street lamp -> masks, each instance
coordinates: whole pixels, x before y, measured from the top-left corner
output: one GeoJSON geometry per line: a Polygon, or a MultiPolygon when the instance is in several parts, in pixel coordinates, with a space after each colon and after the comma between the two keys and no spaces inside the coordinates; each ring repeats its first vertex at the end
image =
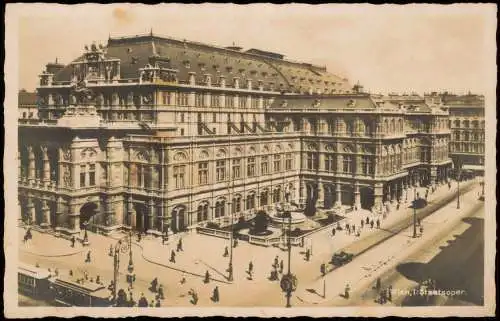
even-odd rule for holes
{"type": "Polygon", "coordinates": [[[460,189],[461,171],[461,165],[458,159],[457,161],[457,209],[460,209],[460,189]]]}
{"type": "Polygon", "coordinates": [[[291,272],[291,234],[292,224],[291,226],[292,219],[290,211],[287,211],[289,215],[288,234],[288,273],[282,277],[280,284],[281,288],[286,294],[287,301],[286,305],[287,309],[291,307],[291,303],[290,301],[292,293],[296,289],[297,285],[297,278],[291,272]]]}
{"type": "Polygon", "coordinates": [[[129,240],[125,240],[125,242],[122,241],[125,239],[120,239],[116,244],[114,248],[113,265],[113,272],[114,272],[113,276],[112,299],[113,303],[116,303],[117,296],[118,278],[119,272],[120,256],[120,252],[125,253],[130,247],[130,251],[129,272],[131,267],[133,272],[133,265],[131,251],[131,237],[129,237],[129,240]]]}
{"type": "Polygon", "coordinates": [[[417,203],[416,192],[416,187],[414,187],[414,196],[413,213],[413,238],[416,238],[417,234],[416,233],[416,207],[417,203]]]}
{"type": "Polygon", "coordinates": [[[83,246],[88,246],[90,244],[88,238],[88,231],[87,233],[88,227],[88,223],[89,225],[88,221],[83,223],[84,227],[84,237],[82,242],[83,246]]]}

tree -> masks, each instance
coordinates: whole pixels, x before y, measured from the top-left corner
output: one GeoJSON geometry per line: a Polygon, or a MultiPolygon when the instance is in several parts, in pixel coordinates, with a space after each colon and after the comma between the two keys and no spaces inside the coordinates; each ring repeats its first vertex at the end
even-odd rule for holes
{"type": "Polygon", "coordinates": [[[268,226],[269,220],[267,213],[261,210],[262,211],[257,212],[254,222],[254,231],[256,234],[261,233],[266,231],[268,226]]]}

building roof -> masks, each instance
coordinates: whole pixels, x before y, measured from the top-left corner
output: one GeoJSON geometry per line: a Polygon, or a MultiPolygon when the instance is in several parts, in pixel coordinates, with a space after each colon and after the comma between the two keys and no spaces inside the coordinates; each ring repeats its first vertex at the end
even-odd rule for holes
{"type": "Polygon", "coordinates": [[[21,106],[36,106],[38,98],[37,99],[37,94],[34,92],[29,92],[21,90],[18,94],[18,104],[21,106]]]}
{"type": "Polygon", "coordinates": [[[276,98],[270,106],[271,109],[309,109],[313,108],[324,109],[374,109],[378,108],[385,109],[397,109],[398,106],[389,102],[386,102],[375,99],[367,94],[353,94],[351,95],[341,95],[319,96],[281,96],[276,98]]]}
{"type": "MultiPolygon", "coordinates": [[[[211,74],[214,78],[218,76],[224,76],[231,82],[233,77],[239,77],[241,82],[248,78],[256,82],[261,80],[267,87],[271,82],[276,90],[290,90],[302,88],[305,92],[310,87],[328,92],[343,92],[350,91],[352,87],[347,80],[331,73],[327,72],[325,67],[317,66],[306,63],[294,62],[282,59],[282,55],[255,49],[244,51],[220,47],[194,42],[150,35],[137,36],[120,38],[109,38],[105,57],[121,59],[120,70],[122,79],[139,78],[139,69],[144,67],[153,59],[159,59],[163,60],[161,67],[178,70],[178,79],[187,81],[189,72],[196,72],[197,81],[203,81],[204,74],[211,74]]],[[[69,81],[71,76],[71,66],[67,66],[55,75],[55,81],[69,81]]],[[[80,61],[84,56],[80,56],[73,62],[80,61]]]]}

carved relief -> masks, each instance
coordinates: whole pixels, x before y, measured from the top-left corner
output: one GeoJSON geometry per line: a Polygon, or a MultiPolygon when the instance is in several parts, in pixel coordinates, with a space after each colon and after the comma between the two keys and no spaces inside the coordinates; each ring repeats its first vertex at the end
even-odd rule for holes
{"type": "Polygon", "coordinates": [[[72,178],[71,176],[71,172],[69,167],[65,166],[64,169],[63,178],[64,186],[67,187],[71,187],[72,178]]]}
{"type": "Polygon", "coordinates": [[[81,158],[82,160],[88,158],[90,159],[91,158],[95,157],[97,155],[97,151],[93,148],[85,148],[81,153],[81,158]]]}
{"type": "Polygon", "coordinates": [[[182,152],[179,152],[174,155],[174,161],[186,161],[187,159],[187,158],[186,154],[182,152]]]}
{"type": "Polygon", "coordinates": [[[223,149],[219,149],[216,154],[217,155],[215,156],[219,158],[226,157],[227,154],[225,150],[223,149]]]}
{"type": "Polygon", "coordinates": [[[202,160],[208,159],[209,157],[209,155],[207,151],[201,151],[199,155],[199,159],[202,160]]]}
{"type": "Polygon", "coordinates": [[[64,149],[62,150],[63,156],[63,160],[67,161],[71,161],[71,150],[69,149],[64,149]]]}

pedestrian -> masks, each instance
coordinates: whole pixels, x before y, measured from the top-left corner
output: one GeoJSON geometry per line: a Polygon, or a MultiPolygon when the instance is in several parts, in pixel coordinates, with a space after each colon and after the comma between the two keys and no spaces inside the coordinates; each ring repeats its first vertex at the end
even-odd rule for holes
{"type": "Polygon", "coordinates": [[[183,272],[180,283],[182,284],[186,283],[185,273],[183,272]]]}
{"type": "Polygon", "coordinates": [[[234,239],[234,243],[233,247],[236,248],[238,244],[238,239],[236,238],[234,239]]]}
{"type": "Polygon", "coordinates": [[[389,286],[387,290],[387,297],[388,301],[392,302],[392,285],[389,285],[389,286]]]}
{"type": "Polygon", "coordinates": [[[320,271],[323,277],[324,275],[325,277],[326,271],[326,266],[323,262],[320,266],[320,271]]]}
{"type": "Polygon", "coordinates": [[[88,263],[92,262],[91,261],[91,251],[88,251],[87,253],[85,262],[88,263]]]}
{"type": "Polygon", "coordinates": [[[419,217],[417,220],[417,225],[420,226],[421,225],[421,221],[419,217]]]}
{"type": "Polygon", "coordinates": [[[277,267],[278,265],[278,259],[279,261],[278,256],[276,256],[274,260],[274,264],[273,267],[277,267]]]}
{"type": "Polygon", "coordinates": [[[279,273],[281,274],[283,273],[284,265],[283,258],[281,261],[280,259],[279,269],[279,273]]]}
{"type": "Polygon", "coordinates": [[[205,274],[204,283],[209,283],[210,281],[210,275],[208,271],[208,269],[205,274]]]}
{"type": "Polygon", "coordinates": [[[365,220],[361,219],[361,228],[365,227],[364,226],[364,221],[365,220]]]}
{"type": "Polygon", "coordinates": [[[214,302],[219,302],[219,291],[218,286],[216,286],[213,291],[213,296],[212,298],[214,302]]]}
{"type": "Polygon", "coordinates": [[[191,294],[192,298],[191,303],[194,305],[196,305],[198,301],[198,296],[196,292],[192,289],[187,293],[191,294]]]}
{"type": "Polygon", "coordinates": [[[163,300],[164,298],[164,293],[163,286],[161,283],[158,288],[158,295],[159,299],[163,300]]]}
{"type": "Polygon", "coordinates": [[[160,299],[159,301],[157,298],[156,302],[155,307],[161,307],[160,299]]]}
{"type": "Polygon", "coordinates": [[[335,236],[336,230],[334,227],[332,230],[332,236],[335,236]]]}
{"type": "Polygon", "coordinates": [[[71,239],[71,241],[72,245],[71,245],[74,249],[76,241],[76,237],[74,235],[71,239]]]}
{"type": "Polygon", "coordinates": [[[350,227],[348,223],[346,223],[346,231],[347,229],[350,233],[350,227]]]}
{"type": "Polygon", "coordinates": [[[55,268],[54,272],[56,277],[59,275],[59,271],[58,268],[55,268]]]}
{"type": "Polygon", "coordinates": [[[98,274],[96,277],[96,283],[99,284],[101,283],[100,277],[98,274]]]}
{"type": "Polygon", "coordinates": [[[377,225],[377,229],[381,228],[380,227],[380,221],[381,220],[377,219],[376,224],[377,225]]]}
{"type": "Polygon", "coordinates": [[[370,225],[372,229],[374,225],[374,221],[372,220],[371,219],[370,224],[370,225]]]}
{"type": "Polygon", "coordinates": [[[152,299],[150,303],[149,307],[154,307],[155,305],[155,301],[152,299]]]}
{"type": "Polygon", "coordinates": [[[141,232],[138,232],[138,236],[137,234],[138,240],[137,238],[138,242],[141,242],[142,236],[141,232]]]}
{"type": "Polygon", "coordinates": [[[400,203],[399,200],[396,206],[396,210],[399,210],[400,206],[400,203]]]}
{"type": "Polygon", "coordinates": [[[113,255],[113,249],[112,245],[110,245],[109,250],[109,251],[108,255],[112,257],[113,255]]]}
{"type": "Polygon", "coordinates": [[[182,246],[182,239],[179,239],[177,246],[177,252],[182,251],[183,251],[182,246]]]}
{"type": "Polygon", "coordinates": [[[85,270],[84,275],[85,280],[88,280],[88,274],[85,270]]]}
{"type": "Polygon", "coordinates": [[[70,268],[69,272],[69,276],[71,276],[72,278],[73,274],[73,272],[70,268]]]}
{"type": "Polygon", "coordinates": [[[176,262],[175,259],[176,254],[175,254],[174,250],[171,251],[170,262],[174,263],[176,262]]]}
{"type": "Polygon", "coordinates": [[[150,284],[151,285],[150,289],[152,292],[156,292],[157,290],[157,286],[158,282],[157,278],[154,278],[150,284]]]}
{"type": "Polygon", "coordinates": [[[366,219],[365,223],[368,224],[369,224],[370,220],[369,221],[369,217],[366,217],[366,219]]]}
{"type": "Polygon", "coordinates": [[[423,234],[423,230],[424,230],[422,225],[421,227],[420,225],[420,234],[422,235],[423,234]]]}
{"type": "Polygon", "coordinates": [[[344,298],[347,299],[349,298],[349,294],[350,288],[349,284],[346,284],[344,295],[344,298]]]}
{"type": "Polygon", "coordinates": [[[354,223],[352,226],[352,232],[355,233],[356,229],[354,223]]]}

